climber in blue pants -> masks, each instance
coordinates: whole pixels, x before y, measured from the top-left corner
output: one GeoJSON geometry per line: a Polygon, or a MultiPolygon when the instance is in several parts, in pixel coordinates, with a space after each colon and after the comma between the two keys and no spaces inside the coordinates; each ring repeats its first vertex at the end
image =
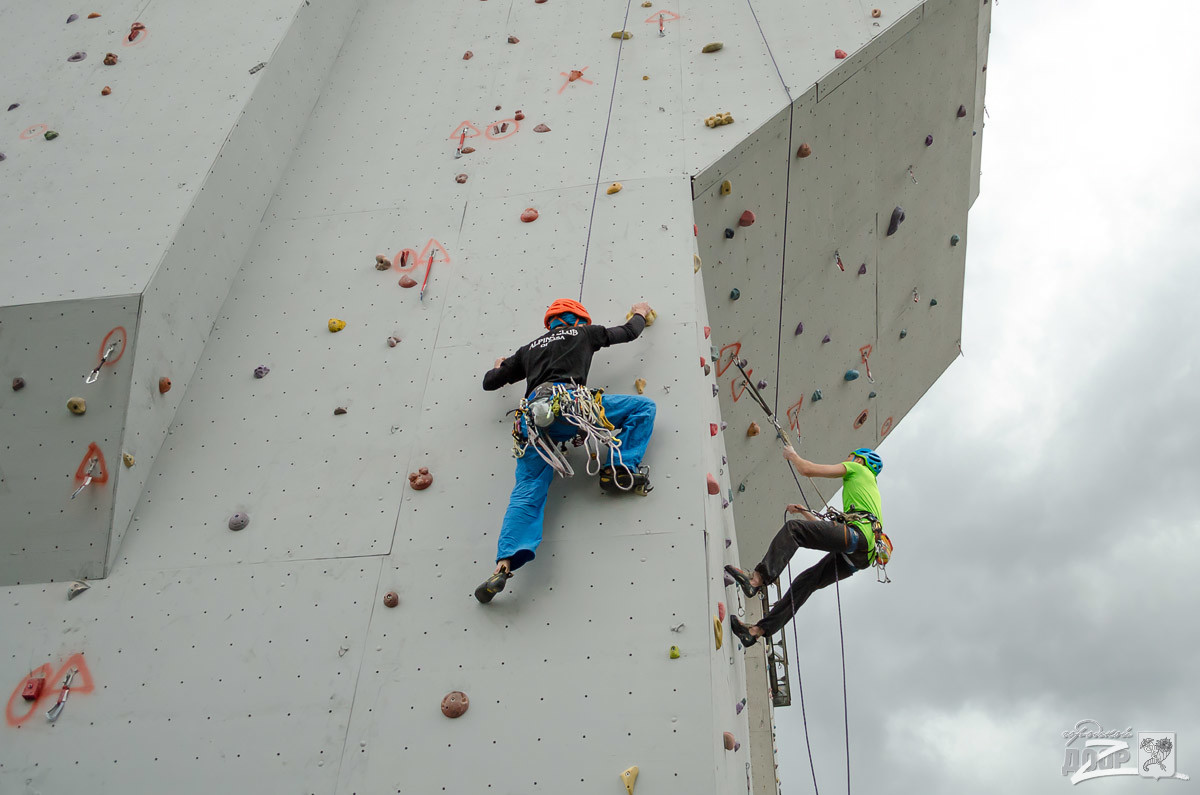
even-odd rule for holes
{"type": "Polygon", "coordinates": [[[494,368],[484,375],[483,389],[490,391],[526,379],[527,410],[519,413],[516,430],[526,447],[517,460],[515,482],[498,541],[496,570],[474,593],[480,602],[489,603],[519,567],[534,559],[543,534],[544,515],[550,484],[558,470],[571,475],[570,468],[555,447],[584,435],[588,448],[608,447],[608,458],[599,473],[602,489],[647,494],[652,488],[642,461],[651,436],[656,409],[653,400],[637,395],[595,395],[585,386],[593,354],[602,347],[633,341],[643,332],[650,306],[643,302],[633,305],[631,318],[622,327],[593,326],[585,307],[571,299],[558,299],[547,309],[544,322],[548,332],[505,359],[497,359],[494,368]],[[583,417],[592,419],[584,430],[563,416],[580,417],[568,407],[582,408],[583,417]],[[546,440],[538,451],[536,437],[546,440]],[[563,412],[550,406],[568,406],[563,412]],[[530,420],[538,427],[531,434],[530,420]]]}

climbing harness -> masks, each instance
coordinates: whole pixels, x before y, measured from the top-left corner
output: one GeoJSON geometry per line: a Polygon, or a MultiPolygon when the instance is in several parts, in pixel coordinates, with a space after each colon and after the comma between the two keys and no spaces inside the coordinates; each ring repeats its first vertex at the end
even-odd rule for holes
{"type": "MultiPolygon", "coordinates": [[[[873,514],[864,510],[858,510],[852,505],[844,512],[828,506],[823,513],[815,514],[825,520],[849,526],[853,526],[860,522],[868,523],[874,536],[874,550],[869,556],[869,566],[877,568],[877,582],[884,584],[890,583],[886,568],[892,554],[893,546],[888,536],[884,533],[881,521],[873,514]]],[[[843,553],[842,557],[852,566],[849,556],[843,553]]]]}
{"type": "Polygon", "coordinates": [[[522,458],[530,447],[561,477],[571,477],[575,474],[565,455],[565,442],[557,443],[549,436],[547,429],[560,419],[578,430],[571,444],[584,447],[588,454],[587,473],[594,476],[601,472],[600,455],[602,446],[609,451],[609,461],[614,473],[621,469],[627,477],[614,477],[614,484],[622,491],[632,491],[636,480],[634,473],[622,458],[620,432],[606,417],[602,402],[603,391],[571,383],[542,383],[511,412],[515,415],[513,430],[513,457],[522,458]]]}

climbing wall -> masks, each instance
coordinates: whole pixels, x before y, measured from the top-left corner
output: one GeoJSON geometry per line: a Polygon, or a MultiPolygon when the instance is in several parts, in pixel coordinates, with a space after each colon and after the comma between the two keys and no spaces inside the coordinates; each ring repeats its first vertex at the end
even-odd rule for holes
{"type": "MultiPolygon", "coordinates": [[[[721,568],[757,556],[764,524],[745,504],[753,493],[766,509],[788,500],[770,435],[744,436],[754,411],[732,380],[731,357],[744,356],[775,401],[826,382],[825,415],[803,416],[808,451],[843,448],[841,416],[864,398],[865,375],[838,393],[828,374],[900,323],[910,334],[872,374],[897,422],[955,351],[965,240],[944,257],[945,231],[965,221],[972,146],[955,138],[976,118],[974,60],[985,39],[973,4],[884,3],[876,16],[856,3],[810,0],[793,4],[530,0],[271,2],[250,8],[165,1],[74,9],[58,2],[0,9],[0,41],[17,49],[22,95],[0,119],[0,272],[14,291],[0,310],[0,375],[23,382],[0,393],[0,584],[0,678],[7,686],[0,791],[150,790],[345,793],[622,792],[621,774],[637,765],[636,792],[776,792],[765,671],[729,632],[729,616],[753,613],[721,568]],[[559,296],[581,299],[597,322],[617,326],[639,299],[653,304],[659,319],[635,342],[598,353],[588,383],[622,394],[642,379],[658,415],[647,458],[655,488],[648,497],[603,494],[584,472],[553,484],[539,555],[486,607],[471,592],[492,571],[498,529],[512,483],[510,418],[523,386],[481,391],[490,364],[539,334],[544,306],[559,296]],[[825,273],[833,248],[870,264],[867,275],[825,273]],[[880,225],[898,202],[909,213],[889,252],[880,225]],[[922,194],[895,178],[893,159],[912,159],[922,194]],[[970,115],[939,117],[960,88],[970,115]],[[937,142],[887,141],[918,125],[937,142]],[[911,309],[910,282],[940,305],[911,309]],[[71,670],[70,700],[48,720],[71,670]],[[804,335],[778,330],[803,314],[804,335]],[[86,398],[86,413],[68,411],[70,397],[86,398]]],[[[880,435],[873,403],[866,433],[880,435]]]]}

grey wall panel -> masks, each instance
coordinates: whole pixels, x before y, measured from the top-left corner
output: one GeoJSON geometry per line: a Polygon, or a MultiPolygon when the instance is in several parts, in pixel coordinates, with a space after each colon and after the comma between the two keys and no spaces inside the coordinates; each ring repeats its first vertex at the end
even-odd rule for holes
{"type": "Polygon", "coordinates": [[[122,465],[122,427],[129,391],[139,304],[138,296],[117,297],[0,307],[0,419],[0,553],[0,585],[103,576],[114,495],[119,481],[129,473],[122,465]],[[86,460],[90,462],[94,443],[100,454],[95,481],[72,500],[71,494],[83,484],[74,477],[86,460]],[[99,363],[107,341],[119,343],[92,385],[84,379],[99,363]],[[87,410],[81,417],[70,413],[66,405],[71,397],[85,398],[87,410]],[[27,385],[18,392],[11,388],[12,379],[21,377],[27,385]]]}

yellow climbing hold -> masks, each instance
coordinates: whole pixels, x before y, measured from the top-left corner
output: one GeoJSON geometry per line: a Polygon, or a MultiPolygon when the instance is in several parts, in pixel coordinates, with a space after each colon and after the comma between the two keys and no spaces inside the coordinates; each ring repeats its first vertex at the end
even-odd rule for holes
{"type": "Polygon", "coordinates": [[[650,80],[649,75],[643,75],[643,78],[641,78],[645,81],[646,81],[650,80]]]}
{"type": "Polygon", "coordinates": [[[723,49],[723,42],[712,42],[705,45],[702,49],[702,53],[712,53],[723,49]]]}
{"type": "Polygon", "coordinates": [[[126,452],[122,454],[122,458],[124,465],[128,468],[132,467],[135,462],[134,456],[126,452]]]}
{"type": "Polygon", "coordinates": [[[638,765],[633,765],[620,774],[620,778],[627,791],[628,795],[633,795],[635,786],[639,771],[638,765]]]}
{"type": "Polygon", "coordinates": [[[681,655],[678,646],[672,645],[669,651],[669,659],[678,659],[681,655]]]}
{"type": "Polygon", "coordinates": [[[638,395],[644,394],[644,390],[647,384],[646,380],[642,378],[637,378],[634,383],[635,389],[638,395]]]}
{"type": "Polygon", "coordinates": [[[649,8],[653,6],[653,3],[649,0],[647,0],[641,4],[643,8],[649,8]]]}
{"type": "Polygon", "coordinates": [[[328,323],[328,327],[330,331],[335,333],[338,332],[346,327],[346,322],[336,318],[331,318],[328,323]]]}
{"type": "Polygon", "coordinates": [[[621,191],[623,186],[618,182],[614,182],[606,189],[606,194],[610,195],[615,194],[621,191]]]}
{"type": "Polygon", "coordinates": [[[86,411],[86,402],[84,398],[76,396],[69,399],[67,403],[68,410],[73,414],[78,415],[83,415],[86,411]]]}
{"type": "Polygon", "coordinates": [[[694,274],[700,270],[702,263],[700,256],[698,254],[694,254],[694,274]]]}
{"type": "Polygon", "coordinates": [[[732,190],[732,184],[730,180],[725,180],[721,183],[720,190],[720,195],[727,195],[731,194],[732,190]]]}
{"type": "Polygon", "coordinates": [[[722,648],[723,642],[723,625],[720,618],[714,614],[713,619],[715,642],[715,648],[718,650],[722,648]]]}
{"type": "Polygon", "coordinates": [[[724,112],[708,117],[705,121],[706,126],[711,127],[715,127],[733,123],[734,120],[732,116],[729,112],[724,112]]]}
{"type": "MultiPolygon", "coordinates": [[[[645,316],[645,326],[652,326],[657,318],[657,312],[651,308],[645,316]]],[[[634,313],[631,310],[627,315],[626,319],[629,320],[632,318],[634,313]]]]}
{"type": "Polygon", "coordinates": [[[632,38],[632,32],[622,30],[613,32],[611,37],[616,39],[620,39],[627,40],[632,38]]]}

